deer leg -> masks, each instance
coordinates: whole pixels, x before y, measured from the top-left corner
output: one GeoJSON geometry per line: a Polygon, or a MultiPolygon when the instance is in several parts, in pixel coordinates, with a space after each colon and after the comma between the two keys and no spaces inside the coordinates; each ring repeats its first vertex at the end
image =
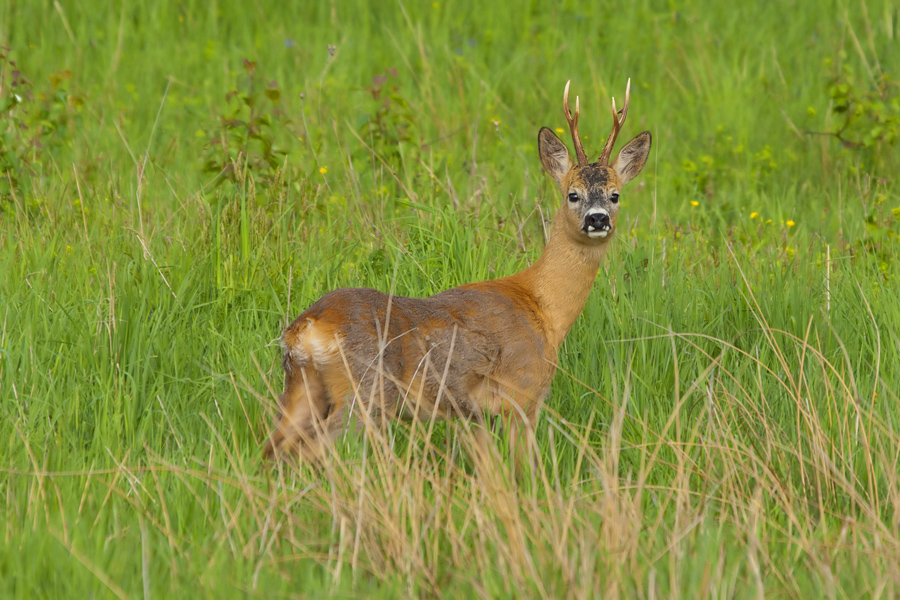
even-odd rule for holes
{"type": "Polygon", "coordinates": [[[519,480],[532,469],[536,466],[537,456],[535,452],[534,437],[534,415],[528,415],[519,408],[514,406],[508,411],[503,420],[506,428],[510,457],[513,462],[515,478],[519,480]]]}
{"type": "MultiPolygon", "coordinates": [[[[482,414],[478,414],[465,421],[456,421],[461,425],[459,432],[470,461],[479,477],[494,478],[498,473],[497,468],[500,463],[500,455],[497,451],[496,441],[492,432],[494,417],[486,417],[482,414]]],[[[447,455],[449,460],[451,454],[449,448],[447,455]]]]}
{"type": "Polygon", "coordinates": [[[285,373],[285,388],[280,398],[281,418],[264,449],[264,455],[271,459],[280,454],[307,454],[305,447],[313,443],[317,433],[316,426],[327,417],[330,406],[327,391],[318,372],[314,368],[299,367],[285,373]]]}
{"type": "MultiPolygon", "coordinates": [[[[362,397],[362,390],[354,392],[346,379],[334,378],[328,388],[329,396],[338,400],[331,403],[331,409],[326,418],[316,422],[316,436],[305,447],[306,454],[314,461],[321,461],[337,439],[345,433],[356,436],[365,435],[370,436],[371,443],[380,448],[388,448],[385,435],[391,415],[396,407],[397,387],[385,385],[385,393],[381,396],[371,393],[366,397],[362,397]]],[[[365,388],[365,384],[358,387],[365,388]]]]}
{"type": "Polygon", "coordinates": [[[321,465],[333,447],[336,440],[349,429],[354,430],[349,433],[360,434],[366,427],[363,416],[359,416],[355,422],[355,427],[350,427],[347,413],[349,405],[343,404],[330,412],[326,418],[316,421],[312,434],[305,437],[299,451],[305,459],[316,465],[321,465]]]}

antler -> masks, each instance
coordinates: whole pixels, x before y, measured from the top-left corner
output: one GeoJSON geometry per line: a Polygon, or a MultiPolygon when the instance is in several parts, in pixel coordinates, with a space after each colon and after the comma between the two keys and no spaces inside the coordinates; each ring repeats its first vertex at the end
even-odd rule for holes
{"type": "Polygon", "coordinates": [[[613,128],[600,156],[599,160],[599,164],[604,166],[608,165],[610,156],[617,137],[626,118],[627,114],[630,96],[630,77],[627,83],[624,107],[619,111],[616,110],[616,103],[613,97],[612,102],[613,128]],[[621,118],[618,116],[621,112],[621,118]]]}
{"type": "Polygon", "coordinates": [[[579,165],[587,164],[588,160],[578,133],[579,100],[576,95],[576,105],[574,118],[570,111],[568,102],[570,81],[568,81],[565,87],[564,96],[564,107],[565,115],[569,125],[570,130],[573,140],[579,165]]]}

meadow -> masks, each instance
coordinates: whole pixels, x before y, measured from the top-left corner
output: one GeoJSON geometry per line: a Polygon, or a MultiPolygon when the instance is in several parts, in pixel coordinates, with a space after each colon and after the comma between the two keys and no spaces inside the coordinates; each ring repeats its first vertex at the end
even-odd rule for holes
{"type": "Polygon", "coordinates": [[[0,598],[396,598],[812,598],[895,598],[900,596],[900,138],[900,9],[890,0],[760,3],[636,0],[628,3],[306,2],[10,0],[0,8],[0,598]],[[621,101],[630,76],[632,105],[617,148],[642,130],[651,131],[655,145],[644,172],[622,192],[618,234],[584,311],[567,339],[534,442],[538,466],[518,482],[504,453],[475,465],[466,423],[395,424],[341,439],[321,470],[266,463],[261,457],[282,377],[277,337],[287,323],[325,292],[340,286],[372,287],[406,296],[426,296],[463,283],[515,273],[539,255],[561,196],[539,164],[536,137],[541,125],[563,130],[562,91],[568,79],[581,102],[581,131],[588,154],[597,155],[610,128],[609,97],[621,101]]]}

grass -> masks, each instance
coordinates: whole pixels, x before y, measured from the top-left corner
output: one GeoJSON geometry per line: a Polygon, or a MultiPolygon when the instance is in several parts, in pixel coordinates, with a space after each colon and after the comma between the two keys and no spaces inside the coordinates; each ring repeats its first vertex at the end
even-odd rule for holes
{"type": "Polygon", "coordinates": [[[899,154],[888,134],[896,124],[899,68],[897,7],[887,1],[793,5],[635,2],[615,5],[431,3],[227,4],[167,0],[151,3],[6,3],[0,9],[2,133],[0,201],[0,594],[4,597],[597,597],[896,597],[900,592],[900,238],[899,154]],[[588,152],[597,154],[609,126],[607,99],[623,94],[628,76],[635,87],[623,141],[649,128],[655,148],[645,171],[622,194],[622,228],[589,302],[560,354],[560,368],[536,434],[539,468],[517,485],[503,457],[479,462],[469,451],[465,423],[440,423],[429,433],[406,423],[344,439],[321,473],[264,464],[259,457],[282,376],[275,340],[286,321],[335,286],[368,286],[421,297],[465,282],[513,273],[538,256],[558,197],[537,161],[536,132],[541,125],[563,128],[561,94],[568,78],[582,102],[582,132],[588,152]],[[887,90],[842,131],[841,97],[869,98],[881,81],[887,90]]]}

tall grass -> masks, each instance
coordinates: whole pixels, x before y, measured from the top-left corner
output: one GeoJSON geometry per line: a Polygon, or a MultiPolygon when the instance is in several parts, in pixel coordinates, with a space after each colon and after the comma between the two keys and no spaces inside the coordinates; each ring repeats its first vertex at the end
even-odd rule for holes
{"type": "MultiPolygon", "coordinates": [[[[896,597],[900,592],[900,305],[896,144],[887,139],[852,147],[828,136],[844,123],[828,87],[838,72],[862,95],[900,71],[896,6],[878,1],[820,6],[723,5],[698,0],[684,3],[480,5],[474,3],[254,5],[240,8],[217,3],[8,3],[0,8],[0,45],[10,48],[2,65],[0,225],[0,518],[0,595],[7,597],[357,596],[362,597],[896,597]],[[646,128],[654,133],[654,152],[643,174],[623,194],[621,231],[583,315],[560,353],[560,369],[533,440],[536,468],[517,482],[502,451],[487,457],[475,450],[466,423],[397,423],[340,438],[321,470],[266,464],[259,458],[282,377],[274,340],[287,321],[329,289],[352,284],[421,297],[469,281],[510,274],[538,256],[558,199],[535,157],[539,126],[564,127],[560,94],[568,78],[582,101],[585,146],[596,153],[608,129],[608,97],[622,95],[627,77],[635,83],[625,140],[646,128]]],[[[899,91],[888,79],[887,119],[899,91]]],[[[872,132],[864,116],[848,134],[872,132]]]]}

